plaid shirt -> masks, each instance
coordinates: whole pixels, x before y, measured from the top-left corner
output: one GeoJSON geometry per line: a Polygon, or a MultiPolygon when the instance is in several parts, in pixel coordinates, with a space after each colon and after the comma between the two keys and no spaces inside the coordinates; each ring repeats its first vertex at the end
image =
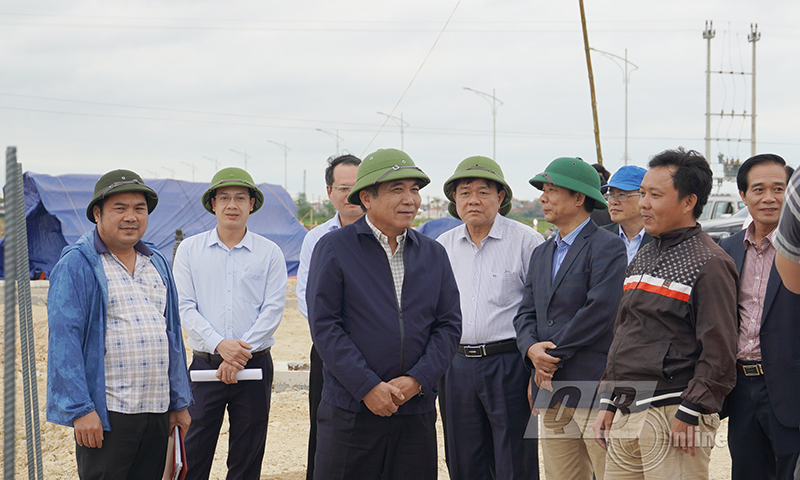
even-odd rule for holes
{"type": "Polygon", "coordinates": [[[403,255],[406,237],[406,230],[403,234],[396,237],[397,243],[397,248],[393,254],[389,242],[388,237],[372,224],[367,216],[365,216],[367,224],[386,253],[392,274],[398,305],[402,305],[402,290],[404,279],[405,267],[404,269],[403,255]]]}
{"type": "Polygon", "coordinates": [[[108,283],[107,330],[105,339],[106,353],[104,358],[107,410],[126,414],[149,413],[162,413],[168,410],[170,399],[170,387],[168,374],[169,360],[168,341],[166,331],[165,311],[167,290],[158,272],[148,256],[137,251],[133,276],[115,255],[107,251],[100,254],[108,283]]]}

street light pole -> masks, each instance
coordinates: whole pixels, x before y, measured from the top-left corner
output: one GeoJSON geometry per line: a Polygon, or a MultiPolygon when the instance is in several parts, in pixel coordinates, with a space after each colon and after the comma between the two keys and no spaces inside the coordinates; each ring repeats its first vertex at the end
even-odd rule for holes
{"type": "Polygon", "coordinates": [[[625,165],[628,165],[629,158],[628,151],[628,87],[631,74],[640,67],[627,60],[627,47],[625,50],[625,56],[624,58],[614,54],[593,48],[589,49],[601,54],[612,60],[623,71],[623,81],[625,85],[625,147],[623,160],[625,165]],[[624,63],[624,67],[616,61],[621,59],[624,63]],[[633,70],[628,70],[629,65],[633,67],[633,70]]]}
{"type": "Polygon", "coordinates": [[[339,154],[339,141],[344,139],[338,135],[338,128],[335,133],[318,128],[316,130],[320,132],[324,133],[330,136],[335,139],[336,145],[336,152],[338,156],[339,154]]]}
{"type": "Polygon", "coordinates": [[[230,149],[230,151],[241,155],[244,157],[245,170],[248,170],[248,160],[249,156],[246,149],[244,152],[242,152],[232,149],[230,149]]]}
{"type": "Polygon", "coordinates": [[[377,114],[385,116],[390,119],[398,123],[400,127],[401,145],[401,150],[404,150],[404,127],[411,125],[403,120],[403,114],[401,113],[399,118],[395,116],[378,111],[377,114]]]}
{"type": "Polygon", "coordinates": [[[288,191],[288,153],[291,149],[287,145],[285,141],[283,144],[281,144],[271,140],[267,140],[268,142],[278,146],[282,148],[284,152],[285,174],[284,188],[288,191]]]}
{"type": "Polygon", "coordinates": [[[711,154],[711,114],[710,109],[711,101],[710,97],[711,93],[711,41],[715,36],[715,31],[713,28],[713,21],[706,21],[705,28],[703,32],[703,37],[707,42],[707,58],[706,81],[706,104],[705,127],[705,157],[708,162],[711,154]]]}
{"type": "Polygon", "coordinates": [[[194,163],[182,162],[181,163],[191,168],[192,170],[192,182],[196,181],[195,180],[195,172],[197,167],[196,166],[194,163]]]}
{"type": "Polygon", "coordinates": [[[215,173],[219,171],[219,162],[217,158],[212,158],[207,156],[203,156],[201,157],[211,161],[214,162],[215,166],[215,173]]]}
{"type": "Polygon", "coordinates": [[[483,98],[489,102],[492,107],[493,123],[493,160],[497,161],[496,154],[496,122],[497,108],[505,103],[501,102],[495,95],[495,88],[491,95],[468,87],[462,87],[466,90],[471,91],[479,95],[483,98]],[[491,101],[489,100],[491,97],[491,101]]]}
{"type": "Polygon", "coordinates": [[[751,96],[752,100],[751,123],[751,156],[756,155],[756,42],[761,39],[761,35],[757,30],[757,24],[751,24],[751,32],[748,36],[748,42],[753,43],[752,64],[752,94],[751,96]]]}

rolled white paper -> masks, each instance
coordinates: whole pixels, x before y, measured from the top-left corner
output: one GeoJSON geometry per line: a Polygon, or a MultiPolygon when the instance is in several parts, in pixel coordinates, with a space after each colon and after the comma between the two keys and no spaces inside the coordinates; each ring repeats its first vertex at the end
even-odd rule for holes
{"type": "MultiPolygon", "coordinates": [[[[205,382],[220,381],[216,376],[217,370],[191,370],[190,375],[191,381],[196,382],[205,382]]],[[[236,377],[237,381],[248,380],[263,380],[263,373],[261,369],[244,369],[237,372],[236,377]]]]}

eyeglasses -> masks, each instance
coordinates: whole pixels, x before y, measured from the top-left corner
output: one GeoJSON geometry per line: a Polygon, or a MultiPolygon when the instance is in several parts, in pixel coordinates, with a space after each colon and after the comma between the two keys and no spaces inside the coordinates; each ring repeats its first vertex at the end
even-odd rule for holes
{"type": "Polygon", "coordinates": [[[231,202],[232,199],[237,204],[244,204],[248,202],[251,197],[247,195],[242,194],[233,196],[226,194],[220,194],[215,196],[217,202],[221,204],[227,204],[231,202]]]}
{"type": "Polygon", "coordinates": [[[642,195],[638,192],[636,193],[626,193],[610,194],[608,193],[602,196],[607,200],[605,201],[610,201],[614,200],[618,201],[622,203],[626,202],[630,197],[637,197],[642,195]]]}
{"type": "Polygon", "coordinates": [[[352,191],[353,187],[354,186],[332,186],[331,188],[342,194],[348,194],[352,191]]]}

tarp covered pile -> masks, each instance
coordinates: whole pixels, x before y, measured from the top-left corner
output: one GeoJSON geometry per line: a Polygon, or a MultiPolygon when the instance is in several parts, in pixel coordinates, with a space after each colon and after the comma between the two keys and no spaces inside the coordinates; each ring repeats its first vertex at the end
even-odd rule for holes
{"type": "MultiPolygon", "coordinates": [[[[84,233],[93,229],[94,225],[86,217],[86,207],[91,200],[95,183],[100,175],[71,175],[53,176],[26,172],[23,178],[31,279],[47,278],[65,246],[74,243],[84,233]]],[[[159,199],[158,206],[149,217],[147,230],[143,239],[152,243],[171,260],[173,253],[176,229],[182,229],[186,237],[214,228],[217,219],[202,208],[200,199],[209,184],[167,179],[145,179],[146,183],[158,193],[159,199]]],[[[275,242],[281,249],[286,259],[288,273],[291,277],[296,274],[301,246],[307,230],[297,221],[295,205],[290,196],[281,186],[269,184],[258,184],[265,197],[264,204],[260,210],[249,217],[248,226],[250,230],[275,242]]],[[[0,242],[0,256],[4,250],[5,237],[0,242]]],[[[0,276],[5,265],[0,257],[0,276]]]]}

